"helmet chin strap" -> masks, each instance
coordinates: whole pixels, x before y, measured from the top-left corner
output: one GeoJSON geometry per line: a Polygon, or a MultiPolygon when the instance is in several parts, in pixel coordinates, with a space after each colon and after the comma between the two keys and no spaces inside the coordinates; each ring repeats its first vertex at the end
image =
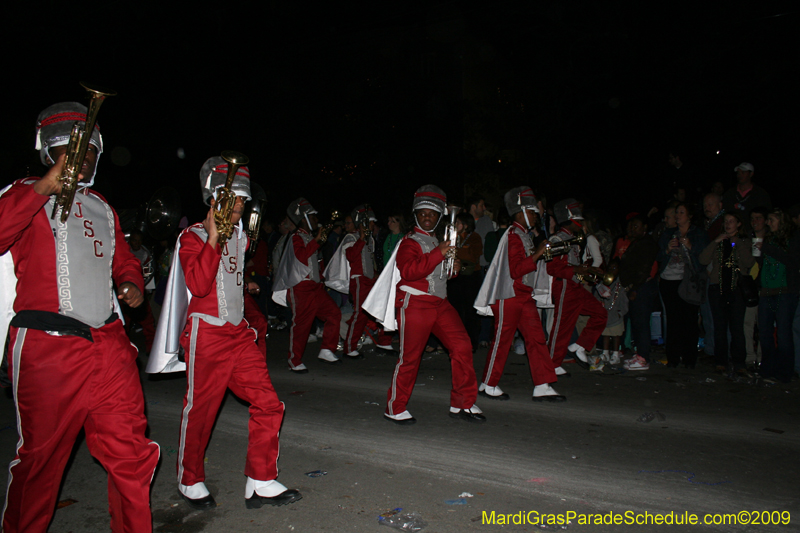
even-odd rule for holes
{"type": "Polygon", "coordinates": [[[531,229],[533,227],[532,226],[528,217],[527,213],[527,209],[524,209],[523,207],[522,212],[526,223],[527,229],[531,229]]]}
{"type": "Polygon", "coordinates": [[[309,229],[308,230],[309,232],[313,231],[313,228],[311,226],[311,225],[310,221],[308,217],[308,213],[304,212],[303,214],[304,218],[307,223],[309,229]]]}

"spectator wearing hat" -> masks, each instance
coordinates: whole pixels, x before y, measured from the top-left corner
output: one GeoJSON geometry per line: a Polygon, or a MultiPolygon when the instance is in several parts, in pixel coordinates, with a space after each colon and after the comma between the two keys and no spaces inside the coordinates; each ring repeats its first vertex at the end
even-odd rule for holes
{"type": "Polygon", "coordinates": [[[725,192],[722,198],[723,207],[726,212],[738,212],[741,216],[745,232],[750,232],[750,213],[752,209],[758,206],[762,206],[770,209],[772,206],[770,195],[761,187],[753,182],[754,166],[750,163],[744,162],[734,167],[734,172],[736,173],[737,185],[725,192]]]}

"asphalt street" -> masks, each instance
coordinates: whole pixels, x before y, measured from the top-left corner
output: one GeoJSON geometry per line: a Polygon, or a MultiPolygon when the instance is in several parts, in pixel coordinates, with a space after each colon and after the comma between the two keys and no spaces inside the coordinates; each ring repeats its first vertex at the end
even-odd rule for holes
{"type": "MultiPolygon", "coordinates": [[[[500,386],[511,395],[510,401],[477,400],[489,420],[483,425],[449,418],[450,363],[446,354],[426,355],[408,408],[419,421],[415,426],[398,426],[383,419],[387,387],[397,359],[367,351],[365,359],[328,365],[316,359],[319,343],[309,344],[304,358],[310,374],[292,375],[285,362],[289,332],[273,332],[267,346],[272,382],[287,408],[281,435],[280,482],[303,493],[303,500],[281,508],[245,509],[243,468],[247,441],[248,406],[229,394],[219,415],[207,453],[207,484],[219,506],[207,512],[190,510],[178,497],[175,465],[181,407],[185,388],[185,375],[142,376],[151,439],[160,444],[162,457],[151,488],[155,532],[391,532],[377,517],[397,508],[416,513],[427,523],[425,533],[488,531],[542,531],[536,521],[546,514],[569,517],[568,531],[800,531],[800,491],[797,486],[800,443],[800,383],[770,385],[713,374],[711,362],[702,360],[696,370],[671,369],[658,365],[643,373],[607,369],[602,373],[591,373],[569,364],[571,375],[554,386],[569,399],[561,404],[532,403],[532,386],[525,356],[511,354],[500,386]],[[679,522],[693,513],[701,523],[707,514],[738,514],[749,521],[791,520],[785,525],[637,525],[660,514],[679,522]],[[622,522],[618,524],[581,524],[587,519],[622,522]],[[645,413],[656,414],[651,422],[636,421],[645,413]]],[[[66,472],[51,532],[108,531],[108,519],[105,473],[80,440],[66,472]]],[[[3,462],[12,460],[17,439],[14,404],[7,393],[0,401],[0,450],[3,462]]],[[[474,359],[480,375],[487,350],[479,349],[474,359]]],[[[562,525],[552,524],[543,530],[563,530],[562,525]]],[[[709,516],[708,521],[732,519],[709,516]]]]}

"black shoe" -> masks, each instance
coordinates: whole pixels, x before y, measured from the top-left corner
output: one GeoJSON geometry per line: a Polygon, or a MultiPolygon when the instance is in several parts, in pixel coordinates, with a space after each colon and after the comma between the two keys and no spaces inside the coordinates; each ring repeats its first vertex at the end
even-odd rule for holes
{"type": "Polygon", "coordinates": [[[533,396],[531,401],[538,402],[563,402],[567,400],[566,396],[556,394],[556,395],[533,396]]]}
{"type": "Polygon", "coordinates": [[[486,417],[482,414],[472,413],[465,409],[460,409],[457,413],[449,412],[449,416],[452,418],[457,418],[469,421],[470,422],[481,423],[486,422],[486,417]]]}
{"type": "Polygon", "coordinates": [[[302,499],[302,495],[296,489],[289,489],[273,497],[267,497],[261,496],[254,492],[252,497],[246,499],[246,508],[250,509],[259,508],[266,504],[267,505],[279,506],[289,504],[302,499]]]}
{"type": "Polygon", "coordinates": [[[479,391],[479,393],[478,394],[482,396],[490,399],[502,401],[506,401],[510,399],[510,398],[509,394],[505,393],[502,394],[498,396],[489,395],[484,391],[479,391]]]}
{"type": "Polygon", "coordinates": [[[363,354],[359,353],[356,355],[350,356],[352,355],[347,354],[346,357],[349,360],[362,360],[366,357],[363,354]]]}
{"type": "Polygon", "coordinates": [[[183,494],[179,488],[179,494],[188,505],[194,509],[199,510],[207,510],[215,508],[217,505],[212,495],[210,494],[205,497],[196,499],[192,499],[183,494]]]}
{"type": "Polygon", "coordinates": [[[384,413],[384,418],[389,421],[399,425],[412,425],[416,423],[417,421],[416,419],[412,417],[407,419],[403,419],[401,420],[395,419],[389,416],[384,413]]]}

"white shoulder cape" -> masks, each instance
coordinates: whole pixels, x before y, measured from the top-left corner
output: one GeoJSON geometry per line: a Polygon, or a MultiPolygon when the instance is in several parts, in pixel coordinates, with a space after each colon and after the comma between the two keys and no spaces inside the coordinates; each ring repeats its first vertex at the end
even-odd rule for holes
{"type": "MultiPolygon", "coordinates": [[[[185,278],[179,258],[180,244],[180,237],[179,237],[174,251],[164,300],[146,370],[147,373],[166,373],[183,371],[187,368],[185,363],[178,360],[180,345],[180,336],[185,326],[191,294],[186,285],[185,278]]],[[[181,235],[190,229],[186,228],[181,235]]]]}
{"type": "Polygon", "coordinates": [[[396,263],[396,256],[400,247],[399,243],[395,248],[390,258],[385,264],[384,268],[363,304],[362,308],[371,315],[383,326],[385,331],[394,331],[397,329],[395,313],[395,302],[397,286],[401,279],[400,273],[396,263]]]}
{"type": "MultiPolygon", "coordinates": [[[[16,289],[17,279],[15,274],[13,257],[10,250],[0,256],[0,347],[4,347],[10,324],[15,314],[13,306],[16,296],[16,289]]],[[[9,185],[0,192],[0,196],[10,189],[11,185],[9,185]]]]}
{"type": "Polygon", "coordinates": [[[351,269],[345,253],[347,249],[353,246],[357,241],[357,236],[352,233],[348,233],[342,240],[325,269],[323,275],[327,286],[343,294],[348,294],[351,269]]]}
{"type": "Polygon", "coordinates": [[[508,235],[514,229],[510,226],[500,239],[493,259],[488,268],[483,282],[473,306],[480,315],[489,316],[493,314],[490,306],[500,300],[511,298],[515,296],[508,258],[508,235]]]}
{"type": "Polygon", "coordinates": [[[287,244],[287,248],[282,255],[278,268],[275,273],[275,278],[273,284],[273,292],[272,299],[280,305],[287,307],[286,296],[287,290],[293,287],[305,279],[311,272],[311,268],[297,259],[293,245],[293,239],[296,234],[293,234],[287,244]]]}

